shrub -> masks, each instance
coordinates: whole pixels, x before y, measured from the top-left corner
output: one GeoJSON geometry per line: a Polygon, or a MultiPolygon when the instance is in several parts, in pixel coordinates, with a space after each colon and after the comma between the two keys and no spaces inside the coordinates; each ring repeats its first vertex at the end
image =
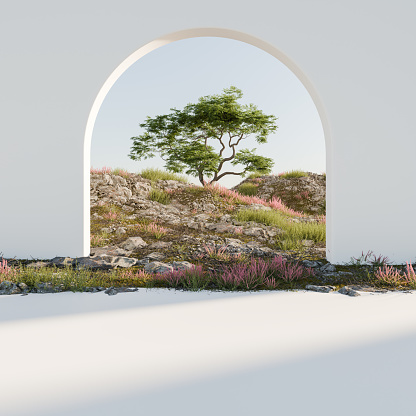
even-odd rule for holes
{"type": "Polygon", "coordinates": [[[374,276],[379,282],[387,284],[403,284],[401,283],[409,284],[413,286],[416,284],[416,274],[413,268],[411,263],[406,262],[406,269],[403,273],[398,270],[392,266],[385,264],[377,270],[374,274],[374,276]]]}
{"type": "Polygon", "coordinates": [[[257,194],[258,188],[255,184],[247,182],[242,184],[238,186],[238,192],[243,195],[249,196],[253,196],[257,194]]]}
{"type": "Polygon", "coordinates": [[[139,174],[142,178],[148,179],[152,181],[163,180],[173,180],[182,182],[187,183],[188,181],[187,177],[182,175],[180,175],[162,170],[160,169],[150,168],[146,168],[148,169],[143,169],[139,174]]]}
{"type": "Polygon", "coordinates": [[[4,281],[5,280],[9,280],[14,278],[17,276],[18,272],[16,269],[11,266],[8,266],[7,260],[3,259],[0,262],[0,282],[4,281]]]}
{"type": "Polygon", "coordinates": [[[231,290],[251,290],[265,288],[270,289],[274,289],[279,286],[282,282],[292,284],[293,281],[315,275],[311,268],[305,268],[300,264],[296,262],[289,262],[280,256],[276,256],[271,260],[267,261],[262,259],[257,259],[251,258],[250,264],[238,264],[224,267],[220,274],[213,277],[220,289],[231,290]]]}
{"type": "Polygon", "coordinates": [[[162,190],[156,189],[157,188],[152,188],[152,189],[149,193],[149,199],[153,201],[158,202],[165,205],[169,204],[171,201],[171,199],[170,195],[162,190]]]}
{"type": "Polygon", "coordinates": [[[203,270],[202,266],[198,265],[191,268],[192,269],[178,270],[164,273],[156,274],[148,281],[148,286],[166,286],[176,288],[180,288],[190,290],[203,290],[210,282],[210,276],[206,274],[203,270]]]}

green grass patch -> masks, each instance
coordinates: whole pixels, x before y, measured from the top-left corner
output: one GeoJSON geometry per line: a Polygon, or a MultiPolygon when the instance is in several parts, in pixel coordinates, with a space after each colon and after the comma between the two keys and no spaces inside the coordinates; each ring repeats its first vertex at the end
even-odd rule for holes
{"type": "Polygon", "coordinates": [[[307,177],[308,175],[308,173],[301,170],[292,170],[292,171],[284,173],[285,174],[280,175],[280,178],[288,179],[293,178],[307,177]]]}
{"type": "Polygon", "coordinates": [[[264,174],[256,171],[252,173],[247,176],[247,179],[253,179],[264,176],[264,174]]]}
{"type": "Polygon", "coordinates": [[[148,169],[143,169],[139,174],[140,176],[144,178],[152,181],[163,180],[173,180],[188,183],[188,180],[186,176],[177,174],[154,168],[146,168],[148,169]]]}
{"type": "Polygon", "coordinates": [[[171,202],[171,198],[169,194],[161,190],[154,188],[149,192],[149,194],[148,198],[153,201],[158,202],[165,205],[169,204],[171,202]]]}
{"type": "Polygon", "coordinates": [[[278,244],[287,247],[292,247],[299,246],[301,240],[312,240],[316,242],[325,242],[326,236],[326,226],[323,224],[313,222],[306,223],[300,222],[298,223],[289,221],[287,217],[280,212],[275,210],[267,211],[260,210],[258,211],[244,209],[237,212],[234,216],[238,221],[252,221],[269,226],[274,226],[284,231],[278,238],[278,244]]]}
{"type": "Polygon", "coordinates": [[[248,182],[241,184],[237,189],[240,194],[248,196],[254,196],[257,194],[258,188],[255,184],[248,182]]]}

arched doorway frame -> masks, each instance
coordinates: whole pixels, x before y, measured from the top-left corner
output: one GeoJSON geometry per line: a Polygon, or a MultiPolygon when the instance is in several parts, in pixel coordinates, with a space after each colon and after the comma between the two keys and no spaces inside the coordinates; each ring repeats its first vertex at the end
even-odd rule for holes
{"type": "Polygon", "coordinates": [[[83,197],[84,202],[83,213],[83,247],[90,249],[90,184],[91,148],[93,129],[99,111],[107,94],[124,72],[142,57],[158,48],[180,40],[201,37],[213,37],[226,38],[247,43],[268,53],[277,59],[289,68],[304,86],[310,95],[317,109],[324,131],[326,155],[326,238],[327,256],[331,246],[332,236],[332,206],[331,202],[332,178],[331,138],[329,124],[324,105],[317,91],[307,76],[293,60],[274,46],[258,38],[243,32],[221,28],[194,28],[175,32],[167,34],[140,47],[117,66],[104,83],[95,99],[88,117],[84,138],[83,173],[84,182],[83,197]]]}

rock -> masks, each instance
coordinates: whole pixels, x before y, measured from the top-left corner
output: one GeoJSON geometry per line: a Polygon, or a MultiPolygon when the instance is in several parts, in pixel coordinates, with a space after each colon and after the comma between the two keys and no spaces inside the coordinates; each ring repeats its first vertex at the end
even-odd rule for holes
{"type": "Polygon", "coordinates": [[[84,257],[78,258],[74,260],[72,265],[78,269],[87,268],[85,269],[90,269],[109,270],[115,268],[116,266],[108,262],[104,256],[102,257],[97,256],[95,257],[84,257]]]}
{"type": "Polygon", "coordinates": [[[127,257],[115,256],[102,256],[101,258],[103,259],[114,267],[128,268],[136,265],[138,261],[135,259],[127,257]]]}
{"type": "Polygon", "coordinates": [[[21,293],[21,289],[14,283],[10,281],[4,281],[0,283],[0,295],[8,295],[19,294],[21,293]]]}
{"type": "Polygon", "coordinates": [[[119,227],[115,229],[115,233],[120,235],[121,234],[125,234],[126,232],[126,228],[122,227],[119,227]]]}
{"type": "Polygon", "coordinates": [[[50,263],[55,266],[61,268],[72,266],[74,259],[73,259],[69,257],[56,257],[52,259],[51,259],[50,263]]]}
{"type": "Polygon", "coordinates": [[[30,288],[23,282],[19,283],[17,283],[17,285],[22,291],[26,291],[30,288]]]}
{"type": "Polygon", "coordinates": [[[306,288],[308,290],[325,293],[328,293],[335,290],[335,288],[334,286],[324,285],[326,286],[310,285],[306,285],[305,289],[306,288]]]}
{"type": "Polygon", "coordinates": [[[132,252],[115,246],[106,246],[104,247],[97,247],[91,248],[91,256],[101,256],[105,255],[112,256],[125,256],[130,254],[132,252]]]}
{"type": "Polygon", "coordinates": [[[324,273],[332,273],[336,271],[336,267],[330,263],[328,263],[321,267],[320,266],[320,271],[324,273]]]}
{"type": "Polygon", "coordinates": [[[51,265],[52,264],[51,262],[39,261],[38,262],[30,263],[25,266],[28,268],[39,269],[44,268],[51,265]]]}
{"type": "Polygon", "coordinates": [[[314,244],[314,240],[302,240],[302,245],[306,247],[312,247],[314,244]]]}
{"type": "Polygon", "coordinates": [[[120,293],[134,292],[138,291],[138,288],[134,288],[118,287],[111,287],[107,289],[106,288],[105,292],[107,295],[112,296],[117,294],[120,293]]]}
{"type": "Polygon", "coordinates": [[[140,237],[129,237],[128,239],[119,245],[122,248],[126,250],[133,251],[146,247],[148,244],[140,237]]]}
{"type": "Polygon", "coordinates": [[[243,234],[250,236],[261,237],[265,238],[266,236],[267,238],[267,233],[263,228],[257,227],[253,227],[243,230],[243,234]]]}
{"type": "Polygon", "coordinates": [[[226,223],[214,223],[210,224],[207,224],[206,227],[209,230],[221,233],[233,233],[235,228],[236,228],[234,225],[226,223]]]}
{"type": "Polygon", "coordinates": [[[256,210],[260,210],[269,211],[273,208],[271,208],[262,204],[252,204],[245,208],[247,209],[256,210]]]}
{"type": "Polygon", "coordinates": [[[144,266],[144,270],[149,273],[164,273],[169,272],[174,270],[172,266],[158,261],[154,261],[149,263],[144,266]]]}
{"type": "Polygon", "coordinates": [[[358,292],[347,286],[345,286],[338,290],[338,293],[354,297],[359,296],[361,295],[358,292]]]}
{"type": "Polygon", "coordinates": [[[166,257],[163,253],[157,252],[153,252],[149,254],[144,257],[148,259],[151,260],[160,260],[166,257]]]}
{"type": "Polygon", "coordinates": [[[320,267],[320,263],[316,261],[305,260],[300,263],[304,264],[302,265],[306,267],[313,268],[320,267]]]}
{"type": "Polygon", "coordinates": [[[195,266],[191,263],[187,261],[174,261],[168,264],[173,267],[174,270],[188,270],[194,268],[195,266]]]}

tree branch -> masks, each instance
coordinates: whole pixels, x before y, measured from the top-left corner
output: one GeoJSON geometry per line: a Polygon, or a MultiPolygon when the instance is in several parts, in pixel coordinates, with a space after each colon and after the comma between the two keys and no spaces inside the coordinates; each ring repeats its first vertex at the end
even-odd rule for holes
{"type": "Polygon", "coordinates": [[[245,173],[247,171],[243,170],[245,171],[239,173],[233,172],[225,172],[218,176],[215,176],[212,181],[217,181],[226,175],[241,175],[245,173]]]}

